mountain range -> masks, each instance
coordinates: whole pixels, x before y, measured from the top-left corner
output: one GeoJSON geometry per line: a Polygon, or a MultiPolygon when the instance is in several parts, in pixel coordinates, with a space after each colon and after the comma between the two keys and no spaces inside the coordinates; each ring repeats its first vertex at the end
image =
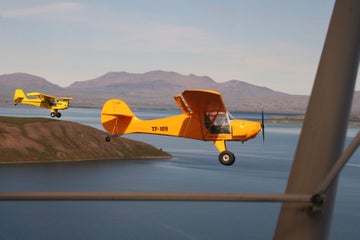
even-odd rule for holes
{"type": "MultiPolygon", "coordinates": [[[[150,109],[167,109],[178,108],[173,97],[186,89],[208,89],[220,92],[227,107],[231,111],[241,111],[258,112],[262,109],[268,112],[279,113],[292,113],[301,114],[305,112],[309,97],[305,95],[293,95],[273,90],[269,88],[250,84],[246,82],[238,80],[233,80],[219,83],[207,76],[183,75],[177,73],[158,70],[144,73],[110,72],[97,78],[83,81],[77,81],[67,87],[61,87],[41,77],[25,73],[16,73],[0,75],[0,107],[7,107],[13,104],[12,99],[15,88],[21,88],[26,92],[36,91],[56,96],[68,96],[73,97],[72,106],[81,107],[101,107],[106,100],[112,98],[118,98],[127,102],[129,106],[133,108],[150,109]]],[[[355,91],[352,112],[355,113],[360,113],[360,91],[355,91]]]]}

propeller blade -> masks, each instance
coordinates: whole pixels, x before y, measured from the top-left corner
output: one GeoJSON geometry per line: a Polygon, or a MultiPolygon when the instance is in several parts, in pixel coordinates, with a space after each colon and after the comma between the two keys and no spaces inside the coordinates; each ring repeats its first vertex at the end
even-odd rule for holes
{"type": "Polygon", "coordinates": [[[265,131],[264,116],[264,112],[262,108],[262,119],[261,124],[262,132],[263,144],[265,141],[265,131]]]}

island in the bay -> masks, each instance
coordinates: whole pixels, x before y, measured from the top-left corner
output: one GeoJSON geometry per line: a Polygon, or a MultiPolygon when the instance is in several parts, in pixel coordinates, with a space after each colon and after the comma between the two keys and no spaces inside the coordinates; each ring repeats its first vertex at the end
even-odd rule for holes
{"type": "Polygon", "coordinates": [[[104,140],[107,135],[105,132],[92,127],[72,122],[62,121],[46,118],[34,118],[10,117],[0,116],[0,163],[54,162],[63,161],[97,160],[112,159],[156,158],[171,158],[170,154],[145,143],[128,139],[123,137],[114,137],[109,143],[104,140]]]}

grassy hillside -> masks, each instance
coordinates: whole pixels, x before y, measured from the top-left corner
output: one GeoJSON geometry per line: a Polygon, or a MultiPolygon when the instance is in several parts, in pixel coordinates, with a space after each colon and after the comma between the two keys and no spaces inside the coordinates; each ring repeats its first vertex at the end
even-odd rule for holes
{"type": "Polygon", "coordinates": [[[94,128],[76,123],[45,118],[28,118],[6,117],[0,117],[0,137],[1,141],[0,148],[0,163],[29,162],[68,161],[107,159],[150,158],[169,158],[172,156],[167,153],[155,148],[148,144],[119,137],[112,138],[111,142],[105,142],[106,133],[94,128]]]}

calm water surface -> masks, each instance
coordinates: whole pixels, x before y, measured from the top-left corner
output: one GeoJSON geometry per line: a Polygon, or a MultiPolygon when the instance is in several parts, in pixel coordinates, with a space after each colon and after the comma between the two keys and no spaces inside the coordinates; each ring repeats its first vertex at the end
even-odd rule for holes
{"type": "MultiPolygon", "coordinates": [[[[266,125],[266,144],[262,143],[261,137],[249,141],[243,144],[229,141],[228,147],[237,157],[235,164],[230,167],[220,165],[217,159],[218,153],[212,143],[178,138],[148,135],[129,135],[125,137],[146,142],[171,153],[175,158],[168,160],[153,159],[141,160],[117,160],[67,163],[4,165],[0,165],[0,191],[178,191],[221,192],[263,192],[280,193],[284,192],[300,132],[300,125],[270,125],[266,125]]],[[[0,239],[271,239],[276,225],[280,204],[276,203],[215,203],[193,202],[161,202],[59,201],[48,202],[44,201],[10,202],[0,202],[0,239]]],[[[360,234],[360,158],[358,150],[341,173],[332,224],[330,239],[356,239],[360,234]]],[[[63,112],[62,120],[78,122],[102,129],[99,118],[100,109],[87,109],[71,108],[63,112]]],[[[0,115],[15,116],[48,116],[49,111],[35,108],[18,108],[0,109],[0,115]]],[[[154,118],[174,114],[174,111],[133,111],[141,118],[154,118]]],[[[359,129],[350,127],[347,136],[347,145],[359,129]]],[[[236,117],[254,118],[261,117],[252,114],[232,114],[236,117]]]]}

